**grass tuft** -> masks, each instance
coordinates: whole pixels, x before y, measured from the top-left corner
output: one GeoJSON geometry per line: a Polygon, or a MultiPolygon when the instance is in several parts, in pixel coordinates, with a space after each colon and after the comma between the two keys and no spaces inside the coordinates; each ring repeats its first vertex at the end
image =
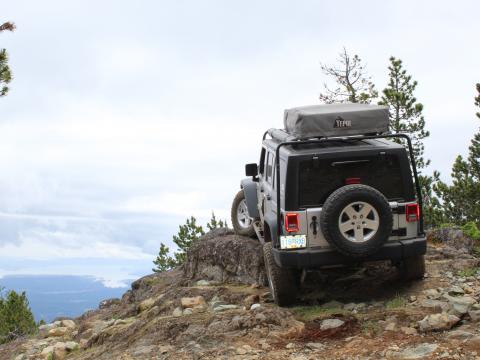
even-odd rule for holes
{"type": "Polygon", "coordinates": [[[343,314],[344,312],[341,307],[331,308],[324,308],[318,305],[314,306],[299,306],[291,308],[291,309],[297,316],[301,321],[311,321],[321,317],[323,317],[334,314],[343,314]]]}
{"type": "Polygon", "coordinates": [[[385,305],[387,309],[394,309],[398,308],[403,307],[407,304],[407,302],[406,298],[400,295],[396,295],[393,299],[388,300],[385,305]]]}
{"type": "Polygon", "coordinates": [[[364,335],[371,336],[376,336],[382,332],[382,328],[378,321],[372,320],[367,320],[369,321],[362,322],[361,326],[362,332],[364,335]]]}
{"type": "Polygon", "coordinates": [[[476,267],[472,267],[470,268],[466,268],[458,272],[458,275],[462,277],[469,277],[476,276],[478,273],[480,269],[480,268],[476,267]]]}

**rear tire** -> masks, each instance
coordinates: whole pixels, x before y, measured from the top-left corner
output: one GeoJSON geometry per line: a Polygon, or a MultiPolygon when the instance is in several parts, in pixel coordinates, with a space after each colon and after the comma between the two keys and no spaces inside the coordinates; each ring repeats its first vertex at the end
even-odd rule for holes
{"type": "Polygon", "coordinates": [[[274,300],[277,305],[282,307],[291,305],[295,302],[297,290],[295,274],[294,270],[279,267],[274,260],[272,250],[272,242],[268,242],[263,245],[264,260],[270,289],[274,300]]]}
{"type": "Polygon", "coordinates": [[[233,201],[231,211],[231,219],[233,228],[236,234],[244,236],[251,237],[255,235],[255,231],[253,223],[253,219],[249,217],[245,196],[244,191],[240,190],[236,195],[233,201]]]}
{"type": "Polygon", "coordinates": [[[400,263],[399,267],[400,274],[402,279],[410,281],[411,280],[418,280],[423,279],[425,272],[425,259],[423,255],[419,255],[421,256],[417,256],[406,258],[400,263]]]}

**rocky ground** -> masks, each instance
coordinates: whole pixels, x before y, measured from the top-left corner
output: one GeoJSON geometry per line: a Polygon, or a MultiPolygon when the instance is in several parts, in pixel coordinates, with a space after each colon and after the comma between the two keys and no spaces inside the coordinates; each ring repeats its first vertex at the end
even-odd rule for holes
{"type": "Polygon", "coordinates": [[[480,261],[475,254],[475,244],[458,230],[445,229],[430,234],[426,278],[421,281],[406,283],[399,280],[396,270],[385,263],[370,264],[364,267],[308,273],[296,306],[286,309],[274,306],[266,284],[260,245],[254,240],[235,236],[224,229],[206,235],[191,251],[185,268],[140,278],[122,298],[103,301],[97,310],[91,311],[76,319],[59,319],[53,323],[42,326],[37,336],[0,346],[0,359],[243,359],[480,359],[480,271],[476,271],[480,261]]]}

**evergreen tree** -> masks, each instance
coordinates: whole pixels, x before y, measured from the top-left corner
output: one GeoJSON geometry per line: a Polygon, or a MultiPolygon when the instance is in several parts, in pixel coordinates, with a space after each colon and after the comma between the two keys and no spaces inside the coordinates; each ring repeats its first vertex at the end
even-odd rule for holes
{"type": "Polygon", "coordinates": [[[208,224],[206,225],[209,230],[210,231],[214,230],[218,228],[223,228],[228,226],[227,223],[227,221],[217,220],[215,215],[213,211],[212,212],[212,216],[208,224]]]}
{"type": "MultiPolygon", "coordinates": [[[[439,174],[435,172],[433,177],[421,174],[423,170],[430,164],[430,160],[424,159],[424,145],[423,140],[431,134],[425,128],[425,120],[423,114],[423,105],[418,101],[414,95],[418,83],[407,72],[403,67],[402,60],[391,56],[389,68],[389,79],[387,87],[383,90],[383,94],[379,104],[389,106],[389,126],[392,133],[404,133],[409,135],[412,141],[413,153],[414,159],[419,175],[419,184],[421,188],[423,197],[423,212],[425,223],[427,227],[436,225],[442,219],[439,200],[435,196],[432,190],[432,186],[439,174]]],[[[406,145],[403,139],[394,139],[394,141],[406,145]]]]}
{"type": "Polygon", "coordinates": [[[157,272],[164,272],[169,270],[173,268],[177,265],[175,261],[175,259],[168,255],[169,253],[169,249],[165,244],[161,243],[159,253],[156,258],[153,262],[155,266],[156,267],[152,269],[152,271],[157,272]]]}
{"type": "MultiPolygon", "coordinates": [[[[8,88],[7,84],[9,84],[12,79],[12,74],[10,68],[8,64],[8,54],[6,49],[0,49],[0,97],[5,96],[8,92],[9,88],[8,88]]],[[[0,33],[4,31],[15,31],[15,25],[10,22],[6,22],[0,26],[0,33]]]]}
{"type": "MultiPolygon", "coordinates": [[[[480,131],[476,133],[471,141],[468,158],[466,159],[459,155],[454,162],[451,175],[452,179],[452,185],[448,185],[441,181],[437,182],[433,187],[436,193],[443,201],[444,212],[448,221],[458,224],[464,224],[468,222],[473,222],[480,226],[480,131]]],[[[475,105],[480,107],[480,84],[476,84],[477,95],[475,98],[475,105]]],[[[480,120],[480,111],[476,115],[480,120]]]]}
{"type": "MultiPolygon", "coordinates": [[[[423,140],[431,134],[425,128],[425,120],[422,113],[424,106],[415,99],[414,93],[418,84],[417,81],[412,80],[412,76],[408,75],[402,64],[401,60],[391,56],[389,70],[389,79],[388,86],[383,90],[383,94],[379,104],[389,106],[390,118],[390,130],[394,133],[407,133],[412,139],[413,150],[416,166],[420,171],[430,164],[430,160],[424,160],[424,147],[423,140]]],[[[401,140],[396,141],[401,142],[401,140]]]]}
{"type": "Polygon", "coordinates": [[[179,265],[184,263],[186,259],[186,253],[190,246],[202,236],[206,234],[205,233],[202,227],[197,225],[195,217],[192,216],[188,219],[187,219],[185,224],[179,226],[179,231],[177,235],[173,236],[173,242],[178,246],[179,251],[174,253],[176,263],[179,265]]]}
{"type": "Polygon", "coordinates": [[[188,250],[194,242],[198,240],[201,236],[206,235],[202,227],[197,225],[195,217],[191,216],[184,225],[180,225],[178,234],[173,236],[173,242],[178,246],[178,251],[174,253],[173,257],[169,256],[169,249],[165,244],[161,243],[159,253],[153,262],[156,267],[152,269],[155,272],[163,272],[171,269],[183,264],[186,259],[186,255],[188,250]]]}
{"type": "Polygon", "coordinates": [[[433,177],[427,176],[420,176],[419,180],[421,184],[423,200],[423,211],[424,223],[426,227],[430,228],[437,227],[446,222],[447,222],[443,208],[443,206],[439,200],[435,195],[434,188],[435,184],[439,181],[440,172],[434,171],[433,177]]]}
{"type": "Polygon", "coordinates": [[[27,299],[25,292],[19,294],[14,291],[9,291],[5,297],[0,293],[0,344],[13,340],[19,337],[29,335],[35,333],[37,329],[37,324],[36,324],[27,299]]]}
{"type": "Polygon", "coordinates": [[[319,95],[320,102],[328,104],[349,102],[354,103],[370,103],[378,97],[378,93],[371,79],[367,74],[366,67],[362,62],[358,55],[349,56],[345,48],[343,48],[343,52],[339,53],[338,66],[329,66],[325,64],[321,64],[321,68],[325,75],[332,78],[336,84],[335,90],[330,89],[325,82],[324,87],[324,92],[319,95]]]}

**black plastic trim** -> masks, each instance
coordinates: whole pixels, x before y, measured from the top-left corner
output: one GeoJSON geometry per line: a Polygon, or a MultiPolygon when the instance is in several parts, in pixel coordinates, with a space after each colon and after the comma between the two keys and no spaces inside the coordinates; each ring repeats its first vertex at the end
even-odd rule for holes
{"type": "Polygon", "coordinates": [[[392,208],[392,213],[395,214],[404,214],[406,213],[406,209],[405,205],[400,205],[394,208],[392,208]]]}
{"type": "Polygon", "coordinates": [[[391,235],[394,236],[401,236],[403,237],[407,235],[407,229],[405,228],[400,228],[392,230],[391,235]]]}
{"type": "Polygon", "coordinates": [[[330,249],[310,248],[298,250],[282,250],[275,248],[273,250],[274,259],[278,266],[283,267],[289,267],[302,269],[305,268],[319,268],[323,266],[345,264],[345,265],[362,262],[385,260],[399,261],[406,258],[425,254],[427,245],[425,236],[413,239],[388,242],[376,253],[368,257],[359,259],[348,257],[334,250],[330,249]]]}

